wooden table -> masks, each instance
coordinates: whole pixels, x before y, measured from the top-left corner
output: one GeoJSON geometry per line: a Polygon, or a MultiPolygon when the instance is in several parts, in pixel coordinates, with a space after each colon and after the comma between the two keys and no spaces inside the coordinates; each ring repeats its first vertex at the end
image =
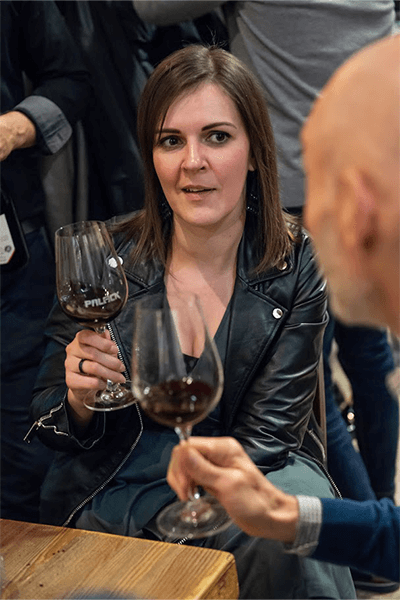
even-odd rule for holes
{"type": "Polygon", "coordinates": [[[238,586],[236,568],[233,556],[225,552],[202,548],[170,544],[101,533],[0,519],[1,550],[4,560],[6,584],[2,592],[2,598],[34,599],[83,598],[149,598],[153,599],[238,598],[238,586]]]}

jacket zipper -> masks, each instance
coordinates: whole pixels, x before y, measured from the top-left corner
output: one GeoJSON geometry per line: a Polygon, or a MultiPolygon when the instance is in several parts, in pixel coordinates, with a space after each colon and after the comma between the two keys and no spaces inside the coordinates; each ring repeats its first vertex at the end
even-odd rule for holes
{"type": "Polygon", "coordinates": [[[57,406],[52,408],[48,414],[44,415],[34,422],[24,437],[23,441],[30,443],[34,435],[39,428],[42,427],[45,429],[52,429],[56,435],[68,436],[68,434],[64,432],[57,430],[56,425],[45,425],[44,421],[51,418],[56,411],[60,410],[63,406],[62,403],[57,406]]]}
{"type": "MultiPolygon", "coordinates": [[[[118,468],[102,486],[97,490],[84,502],[80,505],[68,519],[64,525],[68,524],[72,518],[76,513],[86,502],[91,500],[97,493],[103,489],[119,470],[124,464],[134,449],[139,440],[141,435],[143,431],[143,424],[141,415],[137,405],[136,406],[141,424],[141,430],[137,440],[124,460],[118,468]]],[[[118,350],[118,357],[124,365],[125,365],[118,345],[116,339],[115,335],[110,324],[108,324],[107,327],[109,331],[111,339],[116,343],[118,350]]],[[[183,537],[185,538],[170,541],[169,543],[173,543],[178,545],[182,545],[186,543],[189,539],[188,537],[183,537]]],[[[124,375],[128,381],[130,377],[127,367],[124,373],[124,375]]]]}
{"type": "MultiPolygon", "coordinates": [[[[342,496],[338,488],[331,476],[327,470],[324,464],[319,461],[318,459],[313,457],[308,454],[307,456],[321,468],[329,480],[337,495],[341,500],[342,496]]],[[[321,450],[324,462],[326,461],[326,454],[325,449],[321,441],[317,435],[312,429],[308,429],[308,432],[315,442],[320,449],[321,450]]]]}
{"type": "MultiPolygon", "coordinates": [[[[320,467],[328,479],[330,483],[334,489],[339,499],[343,499],[340,491],[333,479],[327,470],[324,464],[320,462],[320,460],[311,456],[307,452],[307,458],[312,461],[320,467]]],[[[314,433],[313,431],[314,435],[317,435],[314,433]]]]}
{"type": "Polygon", "coordinates": [[[115,476],[125,463],[135,448],[142,434],[143,430],[143,423],[141,415],[139,409],[137,405],[135,405],[139,417],[140,423],[140,431],[137,437],[123,461],[122,461],[110,476],[93,492],[74,509],[66,520],[62,525],[67,526],[78,511],[107,485],[111,480],[115,476]]]}
{"type": "Polygon", "coordinates": [[[326,454],[325,449],[321,441],[317,435],[312,429],[308,429],[308,432],[313,439],[314,441],[320,449],[323,457],[323,460],[325,463],[326,459],[326,454]]]}
{"type": "Polygon", "coordinates": [[[184,538],[175,542],[171,542],[174,543],[177,545],[182,545],[186,543],[187,542],[189,538],[185,537],[187,538],[184,538]]]}
{"type": "Polygon", "coordinates": [[[322,466],[320,462],[319,464],[319,461],[315,460],[321,467],[329,480],[336,493],[338,498],[341,499],[343,498],[341,493],[339,489],[335,483],[331,476],[323,464],[322,466]]]}
{"type": "MultiPolygon", "coordinates": [[[[106,481],[76,507],[70,514],[62,526],[67,526],[78,511],[107,485],[123,466],[137,445],[143,432],[143,423],[139,408],[136,404],[135,406],[139,417],[140,425],[140,431],[137,437],[123,461],[118,466],[110,476],[106,480],[106,481]]],[[[52,428],[56,434],[68,436],[68,434],[57,430],[55,425],[44,425],[43,421],[52,417],[53,413],[62,408],[63,404],[62,403],[56,407],[53,407],[48,414],[35,421],[25,436],[24,441],[30,443],[34,433],[36,432],[39,427],[52,428]]],[[[125,366],[124,376],[129,379],[129,374],[123,359],[113,331],[110,325],[107,325],[111,339],[117,344],[118,350],[118,357],[125,366]]],[[[184,538],[172,541],[171,543],[182,545],[186,543],[189,539],[188,537],[184,537],[184,538]]]]}
{"type": "MultiPolygon", "coordinates": [[[[116,469],[101,486],[95,490],[92,494],[78,505],[63,524],[63,526],[67,526],[78,511],[107,485],[123,466],[135,448],[143,432],[143,423],[139,408],[136,404],[135,406],[139,417],[141,428],[138,436],[125,458],[116,469]]],[[[112,341],[118,346],[118,357],[125,366],[124,376],[129,380],[130,376],[122,357],[115,335],[110,324],[107,325],[112,341]]],[[[190,539],[187,537],[183,537],[185,538],[169,541],[177,545],[183,545],[190,539]]]]}
{"type": "MultiPolygon", "coordinates": [[[[135,448],[141,437],[143,430],[143,423],[139,408],[136,403],[135,407],[139,416],[140,426],[140,431],[136,439],[132,445],[129,451],[123,460],[109,477],[93,492],[76,507],[71,513],[63,524],[63,526],[67,526],[78,511],[106,486],[119,471],[123,466],[135,448]]],[[[111,340],[117,345],[118,351],[118,357],[124,365],[125,367],[124,375],[128,381],[129,377],[128,370],[123,360],[118,344],[117,344],[115,335],[109,323],[107,327],[110,333],[111,340]]]]}
{"type": "MultiPolygon", "coordinates": [[[[177,545],[182,545],[186,543],[191,538],[187,537],[183,537],[185,538],[174,540],[169,540],[169,543],[173,543],[177,545]]],[[[213,530],[219,529],[218,528],[216,524],[213,528],[213,530]]]]}
{"type": "Polygon", "coordinates": [[[110,334],[110,336],[113,342],[117,345],[118,351],[118,356],[119,360],[123,363],[125,367],[125,371],[123,373],[124,377],[128,380],[130,380],[130,376],[127,368],[125,364],[119,347],[117,343],[115,335],[110,324],[109,325],[108,323],[107,328],[110,334]]]}
{"type": "MultiPolygon", "coordinates": [[[[43,421],[52,417],[54,412],[61,409],[63,405],[61,404],[56,407],[52,408],[49,413],[41,417],[33,423],[24,437],[23,441],[30,443],[33,437],[37,430],[41,427],[50,429],[52,428],[55,434],[60,435],[68,436],[68,434],[64,432],[57,430],[56,426],[52,425],[45,425],[43,421]]],[[[128,380],[130,379],[128,371],[122,357],[120,350],[116,341],[115,335],[110,325],[107,325],[110,335],[111,339],[116,343],[118,350],[118,357],[125,366],[124,376],[128,380]]]]}

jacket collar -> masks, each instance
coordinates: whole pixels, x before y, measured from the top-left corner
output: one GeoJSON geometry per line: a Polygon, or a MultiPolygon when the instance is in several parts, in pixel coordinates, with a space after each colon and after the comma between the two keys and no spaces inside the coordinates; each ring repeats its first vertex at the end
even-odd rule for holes
{"type": "MultiPolygon", "coordinates": [[[[293,267],[293,261],[291,256],[287,257],[281,268],[273,267],[256,275],[255,270],[258,260],[256,246],[256,238],[255,225],[252,219],[247,219],[245,227],[238,251],[237,273],[241,280],[250,285],[254,285],[272,279],[283,276],[290,272],[293,267]]],[[[157,258],[150,261],[145,261],[135,264],[134,268],[126,268],[127,276],[131,278],[137,283],[145,288],[149,288],[161,283],[163,281],[165,269],[163,264],[157,258]]],[[[116,242],[116,249],[120,258],[125,261],[132,248],[134,241],[124,241],[116,242]]]]}
{"type": "Polygon", "coordinates": [[[246,220],[245,227],[238,251],[237,270],[238,275],[247,285],[255,285],[259,283],[285,275],[293,269],[293,261],[291,256],[287,257],[281,268],[276,267],[272,267],[260,273],[255,273],[255,269],[258,263],[258,255],[257,248],[258,244],[256,240],[256,224],[251,217],[246,220]]]}

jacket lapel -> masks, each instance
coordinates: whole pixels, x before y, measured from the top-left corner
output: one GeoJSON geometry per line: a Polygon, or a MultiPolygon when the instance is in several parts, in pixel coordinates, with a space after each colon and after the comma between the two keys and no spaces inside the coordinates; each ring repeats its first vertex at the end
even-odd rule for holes
{"type": "Polygon", "coordinates": [[[269,351],[273,351],[275,346],[272,342],[278,330],[282,326],[287,310],[273,302],[271,298],[264,294],[258,292],[238,277],[233,297],[230,329],[224,368],[225,377],[223,394],[221,399],[222,425],[226,432],[230,428],[237,409],[253,378],[254,374],[261,362],[269,351]],[[280,317],[276,319],[276,309],[278,309],[280,317]]]}

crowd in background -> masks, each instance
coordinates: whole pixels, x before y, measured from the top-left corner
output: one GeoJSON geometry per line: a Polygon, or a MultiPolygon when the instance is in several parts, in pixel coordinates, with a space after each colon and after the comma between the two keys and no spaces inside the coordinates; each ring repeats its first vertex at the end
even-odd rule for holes
{"type": "MultiPolygon", "coordinates": [[[[29,264],[16,273],[2,275],[1,439],[2,517],[38,521],[40,486],[54,454],[35,439],[28,444],[22,440],[30,428],[29,408],[35,379],[45,348],[42,336],[46,320],[54,299],[53,231],[64,224],[83,219],[106,220],[144,207],[143,166],[137,135],[137,108],[143,88],[157,64],[174,51],[192,43],[218,44],[241,59],[260,80],[268,103],[277,146],[281,199],[286,211],[301,217],[304,200],[304,175],[298,134],[318,94],[336,68],[358,49],[395,31],[395,18],[400,19],[400,3],[382,0],[365,3],[341,0],[319,3],[309,0],[299,8],[295,2],[213,2],[69,1],[17,2],[1,0],[2,98],[0,125],[1,185],[14,201],[27,240],[30,257],[29,264]]],[[[328,444],[328,468],[343,496],[361,501],[385,497],[394,499],[399,420],[398,402],[386,389],[386,379],[395,367],[397,339],[386,331],[345,325],[332,317],[325,333],[324,352],[328,444]],[[339,359],[352,385],[358,451],[343,419],[334,394],[330,365],[333,340],[337,343],[339,359]]]]}

